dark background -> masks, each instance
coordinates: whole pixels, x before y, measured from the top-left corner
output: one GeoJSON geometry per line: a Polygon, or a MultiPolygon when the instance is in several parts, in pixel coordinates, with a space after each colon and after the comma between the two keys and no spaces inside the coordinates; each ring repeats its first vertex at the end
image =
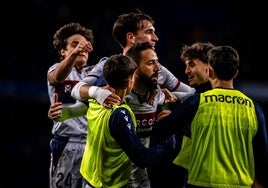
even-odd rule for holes
{"type": "Polygon", "coordinates": [[[190,44],[197,41],[208,41],[218,45],[230,45],[238,50],[241,60],[241,70],[235,85],[253,98],[260,102],[267,118],[268,112],[268,79],[267,72],[266,47],[267,35],[264,5],[257,1],[245,1],[241,3],[226,0],[216,1],[184,0],[175,2],[153,0],[149,1],[83,1],[31,0],[29,1],[9,1],[2,5],[1,18],[1,61],[0,88],[0,98],[2,106],[2,160],[3,164],[0,187],[33,187],[44,188],[48,187],[49,153],[49,143],[52,123],[47,117],[47,111],[49,107],[49,102],[47,91],[46,75],[48,67],[58,60],[56,52],[52,46],[52,39],[55,31],[64,24],[70,22],[79,22],[83,25],[93,30],[95,38],[94,51],[90,53],[89,64],[95,64],[102,57],[123,51],[114,41],[111,34],[112,26],[118,15],[129,11],[137,7],[152,16],[155,20],[156,33],[160,39],[156,47],[160,62],[164,65],[183,81],[187,83],[184,73],[184,65],[179,59],[179,51],[183,44],[190,44]],[[94,4],[100,4],[101,6],[92,5],[94,4]]]}

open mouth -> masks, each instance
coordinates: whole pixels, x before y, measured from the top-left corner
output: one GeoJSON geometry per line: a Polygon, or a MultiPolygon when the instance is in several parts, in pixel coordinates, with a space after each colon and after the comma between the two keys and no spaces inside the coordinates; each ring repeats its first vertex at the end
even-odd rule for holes
{"type": "Polygon", "coordinates": [[[194,76],[193,78],[193,76],[188,76],[188,80],[189,82],[193,81],[194,76]]]}
{"type": "Polygon", "coordinates": [[[151,77],[151,80],[153,83],[157,83],[158,79],[158,77],[159,76],[155,75],[151,77]]]}

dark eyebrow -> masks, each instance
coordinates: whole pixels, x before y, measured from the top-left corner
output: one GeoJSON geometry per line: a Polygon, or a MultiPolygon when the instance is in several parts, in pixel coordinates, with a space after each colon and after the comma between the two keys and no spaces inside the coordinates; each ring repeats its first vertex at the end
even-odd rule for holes
{"type": "Polygon", "coordinates": [[[78,45],[79,41],[72,41],[68,43],[73,47],[76,47],[78,45]]]}

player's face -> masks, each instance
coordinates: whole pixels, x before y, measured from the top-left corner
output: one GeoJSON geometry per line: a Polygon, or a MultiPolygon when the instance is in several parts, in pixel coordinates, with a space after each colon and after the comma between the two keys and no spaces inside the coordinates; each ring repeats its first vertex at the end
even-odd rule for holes
{"type": "Polygon", "coordinates": [[[208,69],[208,65],[207,64],[202,62],[201,60],[197,59],[191,59],[185,61],[186,68],[185,69],[185,74],[187,75],[188,79],[189,85],[193,87],[198,86],[208,81],[208,77],[209,77],[208,73],[209,73],[208,69]]]}
{"type": "MultiPolygon", "coordinates": [[[[70,55],[74,50],[79,50],[79,48],[83,48],[83,46],[88,44],[89,43],[84,36],[83,36],[79,34],[77,34],[70,36],[67,40],[67,44],[66,49],[62,50],[62,53],[64,57],[66,57],[70,55]]],[[[87,62],[89,54],[89,53],[85,51],[81,51],[78,56],[77,56],[75,60],[77,65],[78,63],[80,66],[84,66],[87,62]]]]}
{"type": "Polygon", "coordinates": [[[156,42],[159,40],[155,32],[155,29],[152,23],[146,20],[145,20],[140,23],[141,26],[139,31],[135,34],[134,35],[135,39],[135,43],[139,43],[148,42],[153,46],[155,46],[156,42]]]}
{"type": "Polygon", "coordinates": [[[146,85],[149,86],[157,84],[159,67],[157,54],[156,53],[153,49],[148,49],[146,50],[141,52],[141,61],[142,62],[138,63],[138,67],[136,71],[136,75],[139,80],[146,85]]]}

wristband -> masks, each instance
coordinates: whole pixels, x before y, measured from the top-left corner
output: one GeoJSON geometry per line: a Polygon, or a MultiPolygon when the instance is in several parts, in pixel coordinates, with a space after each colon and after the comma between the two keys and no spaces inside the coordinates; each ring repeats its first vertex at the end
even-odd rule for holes
{"type": "Polygon", "coordinates": [[[88,91],[88,93],[89,97],[94,98],[96,99],[98,103],[103,104],[103,103],[107,97],[111,94],[112,94],[112,92],[106,89],[100,88],[102,87],[95,86],[91,86],[88,91]]]}

